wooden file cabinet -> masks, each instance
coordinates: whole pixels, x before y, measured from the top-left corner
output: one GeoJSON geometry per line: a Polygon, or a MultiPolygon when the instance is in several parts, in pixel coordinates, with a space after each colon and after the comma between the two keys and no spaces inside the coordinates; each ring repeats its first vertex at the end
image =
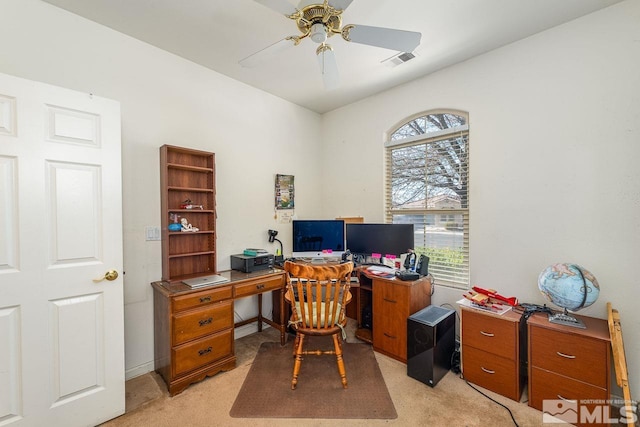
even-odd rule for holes
{"type": "Polygon", "coordinates": [[[499,315],[470,308],[461,307],[462,353],[462,366],[464,377],[470,382],[519,402],[525,382],[525,371],[522,365],[525,341],[523,336],[524,330],[520,315],[512,311],[499,315]]]}
{"type": "MultiPolygon", "coordinates": [[[[550,323],[546,314],[535,314],[528,319],[529,349],[529,406],[543,410],[543,400],[550,399],[577,402],[579,406],[585,405],[591,412],[602,409],[594,407],[597,402],[605,403],[610,397],[610,338],[607,320],[578,316],[585,323],[586,329],[577,328],[550,323]],[[587,404],[587,400],[595,404],[587,404]]],[[[599,425],[594,423],[586,423],[590,426],[599,425]]]]}
{"type": "MultiPolygon", "coordinates": [[[[429,276],[414,281],[402,281],[396,278],[388,279],[376,277],[371,279],[372,293],[372,323],[373,329],[372,333],[374,350],[403,362],[407,363],[407,320],[409,316],[431,304],[431,282],[429,276]]],[[[360,276],[361,283],[367,279],[360,276]]]]}

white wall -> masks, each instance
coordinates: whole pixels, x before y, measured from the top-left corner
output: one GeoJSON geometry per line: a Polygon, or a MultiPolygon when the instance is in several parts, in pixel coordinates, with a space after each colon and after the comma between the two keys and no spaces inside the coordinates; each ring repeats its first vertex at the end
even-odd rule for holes
{"type": "MultiPolygon", "coordinates": [[[[470,204],[471,226],[470,244],[471,284],[494,289],[525,302],[541,304],[546,302],[537,289],[537,275],[548,265],[555,262],[576,262],[593,272],[602,287],[598,302],[579,313],[606,319],[606,301],[620,311],[633,395],[640,396],[640,340],[637,333],[640,323],[639,297],[636,265],[640,251],[640,103],[640,1],[627,1],[449,68],[381,94],[323,115],[323,149],[327,159],[339,150],[351,163],[344,175],[342,166],[326,162],[324,204],[334,209],[327,214],[358,213],[368,221],[383,221],[383,143],[385,133],[406,117],[434,108],[453,108],[470,112],[470,204]]],[[[463,293],[437,287],[433,302],[454,304],[463,293]]]]}
{"type": "MultiPolygon", "coordinates": [[[[159,147],[165,143],[216,152],[217,165],[218,249],[218,269],[229,269],[229,254],[241,252],[245,247],[276,248],[267,242],[267,229],[279,229],[284,242],[290,242],[290,225],[277,224],[274,219],[274,180],[277,173],[294,174],[296,178],[296,213],[301,216],[311,216],[322,208],[320,202],[313,194],[319,191],[320,166],[312,162],[299,163],[298,158],[318,158],[321,119],[319,115],[136,40],[37,0],[0,0],[2,23],[0,30],[0,72],[87,92],[121,101],[122,112],[124,233],[126,368],[128,377],[153,370],[153,330],[151,282],[161,279],[161,242],[145,242],[144,227],[160,225],[159,147]]],[[[237,318],[246,318],[257,314],[256,297],[238,301],[235,307],[237,318]]],[[[257,330],[255,324],[245,326],[235,333],[239,336],[257,330]]],[[[270,296],[264,300],[265,310],[270,310],[270,296]]]]}

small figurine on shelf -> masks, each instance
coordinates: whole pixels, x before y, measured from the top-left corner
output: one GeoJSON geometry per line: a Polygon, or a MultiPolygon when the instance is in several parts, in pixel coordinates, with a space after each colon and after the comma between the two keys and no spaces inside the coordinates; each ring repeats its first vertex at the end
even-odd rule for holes
{"type": "Polygon", "coordinates": [[[194,209],[198,209],[203,210],[203,206],[202,205],[198,205],[192,204],[191,200],[190,199],[186,199],[180,206],[181,209],[191,210],[194,209]]]}
{"type": "Polygon", "coordinates": [[[169,215],[171,222],[168,226],[169,231],[180,231],[182,227],[180,223],[179,224],[180,217],[178,214],[172,213],[169,215]]]}
{"type": "Polygon", "coordinates": [[[181,231],[184,232],[198,232],[199,230],[199,228],[195,227],[194,227],[189,223],[187,219],[183,217],[181,220],[181,231]]]}

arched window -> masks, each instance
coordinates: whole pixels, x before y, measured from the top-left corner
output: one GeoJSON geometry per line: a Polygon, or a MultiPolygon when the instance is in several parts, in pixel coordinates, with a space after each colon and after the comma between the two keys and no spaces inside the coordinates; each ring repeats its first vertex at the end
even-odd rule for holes
{"type": "Polygon", "coordinates": [[[414,251],[429,256],[429,270],[438,284],[468,289],[469,283],[469,138],[468,114],[460,111],[435,110],[421,114],[402,123],[392,130],[386,143],[386,191],[385,198],[387,223],[414,223],[415,241],[414,251]]]}

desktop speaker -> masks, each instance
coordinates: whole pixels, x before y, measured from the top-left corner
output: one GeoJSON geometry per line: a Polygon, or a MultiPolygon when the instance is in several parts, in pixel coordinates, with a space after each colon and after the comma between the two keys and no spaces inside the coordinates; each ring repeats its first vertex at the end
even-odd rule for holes
{"type": "Polygon", "coordinates": [[[368,329],[372,329],[372,307],[369,305],[362,308],[361,319],[361,324],[362,328],[368,329]]]}
{"type": "Polygon", "coordinates": [[[427,276],[428,274],[429,257],[425,255],[420,255],[419,261],[418,262],[417,271],[420,276],[427,276]]]}

